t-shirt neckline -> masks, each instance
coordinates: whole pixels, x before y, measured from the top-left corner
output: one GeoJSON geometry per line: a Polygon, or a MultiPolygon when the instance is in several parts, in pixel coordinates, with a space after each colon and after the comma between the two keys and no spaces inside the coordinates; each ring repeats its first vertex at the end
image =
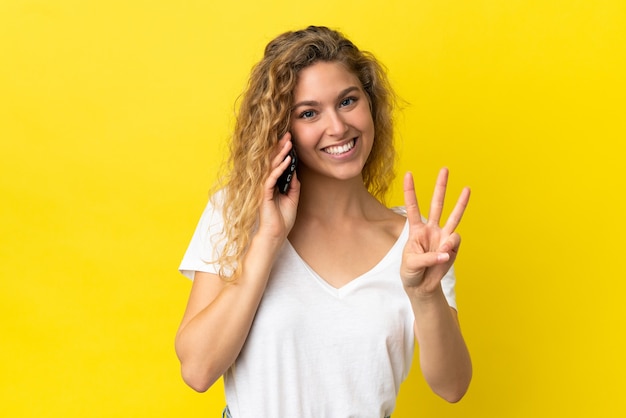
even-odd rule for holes
{"type": "Polygon", "coordinates": [[[342,286],[338,287],[333,286],[314,270],[298,253],[287,238],[286,243],[289,249],[309,273],[311,277],[327,291],[336,297],[342,297],[351,292],[353,288],[358,286],[379,270],[386,265],[387,261],[395,253],[398,246],[402,246],[406,240],[406,237],[408,233],[408,220],[406,220],[402,230],[395,242],[386,253],[371,269],[352,279],[342,286]]]}

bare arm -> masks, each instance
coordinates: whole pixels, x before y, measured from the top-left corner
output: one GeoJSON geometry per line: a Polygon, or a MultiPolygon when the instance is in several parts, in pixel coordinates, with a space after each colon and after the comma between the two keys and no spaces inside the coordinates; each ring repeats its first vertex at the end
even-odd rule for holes
{"type": "Polygon", "coordinates": [[[241,350],[249,332],[255,314],[265,288],[273,260],[278,248],[276,244],[272,245],[260,239],[254,239],[245,258],[242,276],[232,283],[226,283],[214,274],[196,272],[187,307],[176,337],[176,351],[181,363],[181,371],[184,381],[195,390],[202,392],[208,389],[232,364],[241,350]]]}
{"type": "Polygon", "coordinates": [[[404,288],[411,302],[415,318],[415,331],[420,349],[420,362],[424,376],[432,390],[443,398],[451,402],[456,402],[464,396],[471,380],[472,372],[471,360],[459,327],[455,311],[449,307],[441,287],[441,280],[454,262],[460,245],[460,236],[455,232],[469,199],[469,189],[464,189],[444,227],[439,226],[447,183],[448,172],[443,168],[438,177],[432,202],[428,222],[423,222],[415,195],[413,180],[410,174],[405,177],[404,190],[410,236],[404,251],[401,272],[404,288]]]}
{"type": "Polygon", "coordinates": [[[416,318],[415,325],[415,331],[420,350],[420,364],[424,377],[433,391],[449,402],[457,402],[464,396],[471,381],[472,371],[471,359],[458,324],[456,311],[449,306],[442,292],[439,294],[434,294],[428,300],[421,296],[410,296],[411,301],[416,318]]]}
{"type": "Polygon", "coordinates": [[[241,262],[241,275],[231,282],[222,281],[216,274],[196,272],[186,310],[177,333],[175,343],[176,352],[181,363],[181,373],[186,383],[194,389],[201,392],[206,391],[232,364],[239,354],[248,336],[253,320],[266,286],[273,263],[295,220],[299,194],[299,182],[295,177],[287,195],[277,193],[274,186],[277,179],[291,161],[286,157],[291,147],[289,133],[278,142],[278,150],[272,164],[272,170],[264,184],[264,189],[259,214],[259,226],[241,262]]]}

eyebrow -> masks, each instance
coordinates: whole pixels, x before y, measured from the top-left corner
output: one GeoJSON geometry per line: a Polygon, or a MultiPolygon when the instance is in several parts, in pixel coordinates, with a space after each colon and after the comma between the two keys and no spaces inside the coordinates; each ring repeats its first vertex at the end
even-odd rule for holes
{"type": "MultiPolygon", "coordinates": [[[[305,100],[297,103],[293,105],[292,109],[295,109],[302,106],[317,106],[320,104],[318,101],[310,100],[305,100]]],[[[339,99],[356,90],[360,90],[359,87],[355,86],[351,86],[343,90],[338,94],[337,99],[339,99]]]]}

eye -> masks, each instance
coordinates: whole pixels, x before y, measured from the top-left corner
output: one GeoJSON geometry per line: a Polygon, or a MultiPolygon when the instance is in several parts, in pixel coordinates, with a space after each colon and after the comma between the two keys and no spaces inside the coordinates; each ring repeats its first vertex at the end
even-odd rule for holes
{"type": "Polygon", "coordinates": [[[355,97],[348,97],[341,100],[340,105],[340,107],[344,107],[349,106],[355,103],[358,99],[355,97]]]}
{"type": "Polygon", "coordinates": [[[306,110],[302,112],[297,116],[301,119],[309,119],[313,118],[316,114],[317,113],[313,110],[306,110]]]}

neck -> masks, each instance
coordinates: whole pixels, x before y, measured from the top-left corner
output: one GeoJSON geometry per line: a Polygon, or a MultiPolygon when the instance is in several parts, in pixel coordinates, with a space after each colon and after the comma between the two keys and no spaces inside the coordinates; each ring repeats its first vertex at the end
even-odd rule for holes
{"type": "Polygon", "coordinates": [[[347,180],[338,180],[325,177],[321,178],[307,176],[302,182],[298,211],[299,220],[305,219],[318,218],[327,223],[340,222],[350,219],[367,218],[371,211],[377,209],[382,206],[367,190],[360,176],[347,180]]]}

